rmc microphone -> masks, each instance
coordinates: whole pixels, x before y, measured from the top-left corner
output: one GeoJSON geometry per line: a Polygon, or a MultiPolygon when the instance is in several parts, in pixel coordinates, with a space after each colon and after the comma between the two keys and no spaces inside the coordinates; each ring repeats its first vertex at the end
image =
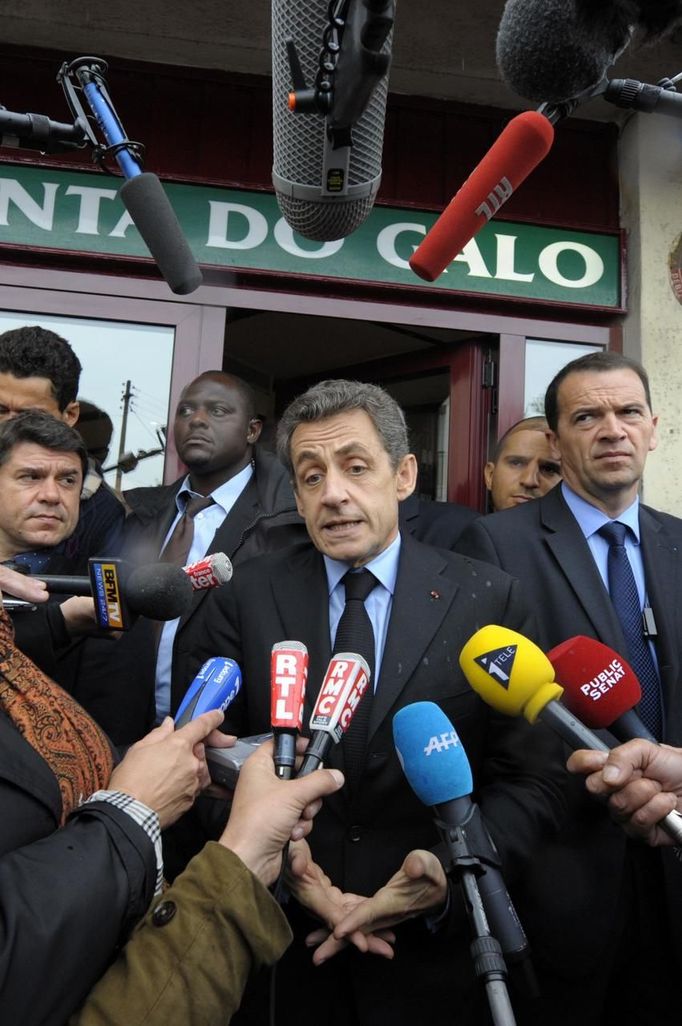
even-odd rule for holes
{"type": "Polygon", "coordinates": [[[565,641],[547,653],[558,680],[564,688],[564,701],[568,708],[588,726],[594,729],[606,728],[620,741],[642,738],[657,745],[657,741],[633,709],[641,700],[641,687],[636,675],[625,659],[608,646],[593,638],[577,636],[565,641]]]}
{"type": "MultiPolygon", "coordinates": [[[[475,633],[460,651],[460,665],[471,686],[486,703],[501,713],[513,716],[522,715],[533,725],[539,718],[558,734],[572,749],[610,750],[606,744],[574,716],[559,700],[564,690],[555,680],[554,668],[542,651],[531,641],[515,631],[500,626],[488,625],[475,633]]],[[[682,842],[682,815],[675,812],[667,815],[659,824],[679,846],[682,842]]]]}
{"type": "Polygon", "coordinates": [[[513,118],[504,129],[499,137],[453,198],[409,260],[410,267],[419,277],[433,282],[472,238],[494,215],[549,152],[554,138],[554,129],[547,117],[536,111],[526,111],[513,118]]]}
{"type": "Polygon", "coordinates": [[[379,186],[395,0],[288,0],[272,0],[273,155],[272,180],[281,212],[292,229],[313,241],[331,241],[347,237],[363,223],[371,211],[379,186]]]}
{"type": "Polygon", "coordinates": [[[492,935],[496,938],[506,959],[515,962],[530,953],[526,936],[502,877],[499,857],[485,825],[479,807],[471,799],[473,781],[469,761],[454,727],[437,704],[430,702],[419,702],[403,707],[393,718],[393,735],[398,757],[408,782],[421,802],[434,810],[436,825],[452,859],[453,853],[453,830],[460,828],[466,836],[468,849],[480,860],[484,872],[476,878],[492,935]]]}
{"type": "Polygon", "coordinates": [[[274,736],[274,751],[273,758],[276,775],[282,779],[291,779],[294,775],[296,752],[296,739],[302,727],[305,694],[308,671],[308,652],[306,646],[298,641],[283,641],[273,645],[271,656],[271,724],[274,736]]]}
{"type": "Polygon", "coordinates": [[[359,702],[370,683],[370,673],[368,665],[363,657],[354,653],[340,653],[333,656],[329,664],[313,710],[310,722],[311,739],[297,776],[307,775],[322,764],[333,744],[338,743],[348,727],[359,702]]]}

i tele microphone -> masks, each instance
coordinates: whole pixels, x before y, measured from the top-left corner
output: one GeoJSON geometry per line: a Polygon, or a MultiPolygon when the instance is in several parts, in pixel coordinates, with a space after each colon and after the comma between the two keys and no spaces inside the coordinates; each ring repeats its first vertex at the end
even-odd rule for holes
{"type": "Polygon", "coordinates": [[[175,727],[178,729],[205,712],[215,709],[225,710],[239,692],[241,685],[241,672],[237,663],[232,659],[223,657],[212,657],[204,663],[190,685],[177,711],[175,718],[175,727]]]}
{"type": "Polygon", "coordinates": [[[393,0],[308,0],[272,0],[273,158],[272,180],[281,212],[291,229],[314,241],[331,241],[347,237],[363,223],[371,211],[381,181],[381,164],[394,4],[393,0]]]}
{"type": "Polygon", "coordinates": [[[89,576],[46,575],[36,574],[36,578],[46,582],[49,594],[92,595],[98,626],[103,629],[126,630],[130,628],[133,617],[139,615],[162,621],[174,619],[185,614],[191,606],[193,590],[189,579],[182,569],[170,564],[154,563],[131,570],[129,565],[117,558],[91,557],[89,561],[89,576]]]}
{"type": "Polygon", "coordinates": [[[494,215],[549,152],[554,138],[554,129],[547,117],[536,111],[527,111],[516,116],[507,125],[489,151],[467,179],[435,223],[409,260],[410,267],[418,276],[428,281],[434,281],[463,248],[494,215]]]}
{"type": "MultiPolygon", "coordinates": [[[[462,649],[460,655],[460,665],[471,686],[486,703],[501,713],[512,716],[522,715],[533,725],[539,718],[558,734],[572,749],[611,750],[603,741],[571,713],[559,700],[564,690],[555,680],[554,668],[542,651],[533,643],[522,635],[505,627],[489,625],[475,633],[462,649]]],[[[682,815],[670,812],[659,824],[679,846],[682,842],[682,815]]]]}
{"type": "Polygon", "coordinates": [[[309,660],[306,646],[298,641],[285,641],[274,644],[271,654],[271,724],[275,740],[273,758],[276,775],[282,779],[291,779],[294,774],[296,754],[296,739],[302,727],[304,703],[309,660]]]}
{"type": "Polygon", "coordinates": [[[363,657],[354,653],[340,653],[333,656],[329,664],[313,710],[310,722],[311,739],[297,776],[304,776],[318,768],[323,762],[333,744],[338,743],[348,727],[359,702],[370,683],[370,671],[367,663],[363,657]]]}
{"type": "Polygon", "coordinates": [[[454,727],[439,706],[431,702],[419,702],[403,707],[393,718],[393,735],[398,757],[408,782],[421,802],[434,810],[436,826],[452,860],[456,853],[456,831],[461,830],[466,838],[468,852],[479,859],[482,871],[477,880],[491,932],[498,942],[506,959],[516,961],[529,954],[527,939],[499,869],[500,859],[476,803],[472,801],[473,781],[469,761],[454,727]]]}
{"type": "Polygon", "coordinates": [[[553,648],[547,655],[564,690],[563,700],[570,710],[592,729],[607,728],[621,742],[641,737],[656,745],[657,741],[633,709],[641,700],[641,688],[638,678],[625,659],[608,646],[593,638],[576,636],[553,648]]]}

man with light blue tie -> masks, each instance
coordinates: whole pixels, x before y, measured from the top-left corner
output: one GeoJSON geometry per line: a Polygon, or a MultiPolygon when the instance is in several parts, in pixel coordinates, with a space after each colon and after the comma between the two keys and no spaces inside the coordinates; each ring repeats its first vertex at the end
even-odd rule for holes
{"type": "MultiPolygon", "coordinates": [[[[648,375],[640,364],[618,353],[602,352],[579,358],[561,369],[548,388],[544,404],[552,443],[560,453],[563,481],[535,503],[482,518],[465,530],[457,545],[458,550],[500,567],[519,579],[535,610],[542,640],[548,649],[575,635],[594,637],[611,647],[633,666],[643,690],[637,713],[654,736],[677,746],[682,742],[682,520],[641,504],[639,490],[648,453],[656,449],[658,419],[652,412],[648,375]]],[[[535,947],[545,995],[528,1024],[551,1021],[554,1026],[578,1022],[585,1026],[643,1024],[664,1022],[682,944],[676,925],[682,921],[675,894],[680,888],[667,886],[668,875],[680,867],[667,864],[669,853],[643,851],[609,821],[604,809],[576,794],[577,811],[559,842],[539,852],[521,911],[535,947]]]]}
{"type": "MultiPolygon", "coordinates": [[[[481,808],[499,851],[509,886],[541,839],[557,829],[564,811],[559,753],[549,733],[489,710],[470,687],[457,662],[461,648],[482,623],[497,622],[529,634],[534,627],[518,585],[503,573],[448,551],[425,545],[400,529],[399,504],[415,490],[416,458],[409,450],[404,414],[393,398],[379,386],[353,381],[321,381],[289,405],[278,426],[278,452],[288,468],[310,543],[248,561],[227,588],[217,589],[205,601],[204,632],[192,654],[196,665],[215,651],[237,659],[243,671],[243,688],[228,710],[225,728],[242,736],[267,731],[270,724],[270,655],[273,645],[288,638],[306,644],[310,658],[304,720],[307,724],[333,651],[359,651],[375,669],[344,738],[330,753],[329,765],[346,767],[347,781],[342,791],[324,804],[311,835],[313,883],[300,876],[291,882],[295,898],[286,907],[296,940],[277,971],[277,1021],[334,1026],[449,1026],[483,1022],[473,977],[466,920],[456,888],[448,905],[437,875],[407,873],[407,860],[414,849],[433,849],[439,841],[431,810],[421,804],[405,779],[393,743],[392,716],[405,705],[422,700],[436,701],[453,722],[471,763],[481,808]],[[401,881],[406,921],[396,926],[394,951],[384,935],[372,938],[367,949],[328,936],[354,902],[380,892],[395,873],[401,881]],[[363,728],[354,736],[358,717],[363,728]]],[[[235,1022],[261,1025],[267,1018],[268,981],[259,978],[235,1022]]],[[[430,852],[416,857],[425,869],[430,852]]]]}

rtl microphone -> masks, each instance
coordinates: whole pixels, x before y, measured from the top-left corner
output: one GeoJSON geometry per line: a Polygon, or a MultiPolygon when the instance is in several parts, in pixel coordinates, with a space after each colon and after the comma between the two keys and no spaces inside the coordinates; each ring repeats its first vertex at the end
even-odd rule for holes
{"type": "Polygon", "coordinates": [[[282,214],[291,228],[310,240],[331,241],[347,237],[363,223],[371,211],[381,180],[381,162],[388,81],[393,3],[388,0],[351,0],[343,19],[337,13],[338,4],[330,4],[328,0],[272,0],[273,155],[272,180],[282,214]]]}
{"type": "Polygon", "coordinates": [[[419,277],[433,282],[472,238],[494,215],[549,152],[554,138],[554,129],[547,117],[536,111],[526,111],[513,118],[434,224],[409,260],[410,267],[419,277]]]}
{"type": "MultiPolygon", "coordinates": [[[[460,651],[460,665],[471,686],[487,704],[503,714],[514,716],[522,715],[533,725],[539,718],[558,734],[572,749],[610,750],[606,744],[574,716],[559,700],[564,690],[554,679],[554,668],[542,651],[528,639],[513,630],[499,626],[489,625],[477,631],[460,651]]],[[[667,815],[659,824],[678,844],[682,844],[682,815],[675,812],[667,815]]]]}
{"type": "Polygon", "coordinates": [[[190,685],[177,711],[175,718],[175,727],[178,729],[205,712],[215,709],[225,710],[239,692],[241,685],[241,672],[237,663],[232,659],[223,657],[212,657],[204,663],[190,685]]]}
{"type": "Polygon", "coordinates": [[[500,860],[477,805],[471,799],[473,784],[470,764],[461,742],[452,724],[439,706],[431,702],[419,702],[403,707],[393,718],[393,735],[398,757],[408,782],[422,803],[434,809],[436,825],[452,859],[454,839],[453,831],[460,828],[466,836],[468,849],[481,861],[483,872],[476,878],[491,932],[498,942],[506,959],[513,962],[529,954],[527,938],[506,888],[499,868],[500,860]]]}
{"type": "Polygon", "coordinates": [[[284,641],[274,644],[271,654],[271,723],[275,741],[273,758],[276,775],[282,779],[291,779],[294,775],[296,752],[296,739],[302,726],[306,684],[308,672],[308,652],[306,646],[298,641],[284,641]]]}
{"type": "Polygon", "coordinates": [[[233,575],[233,567],[231,561],[225,553],[220,552],[208,555],[194,563],[183,567],[184,573],[188,576],[193,590],[198,591],[214,588],[230,581],[233,575]]]}
{"type": "Polygon", "coordinates": [[[191,606],[193,590],[189,579],[182,569],[169,564],[156,563],[139,567],[131,571],[126,563],[118,558],[90,557],[89,562],[89,576],[46,575],[36,574],[36,578],[46,582],[49,594],[92,595],[98,626],[103,629],[126,630],[130,628],[132,617],[139,615],[158,620],[171,620],[183,615],[191,606]]]}
{"type": "Polygon", "coordinates": [[[313,710],[310,722],[311,739],[297,777],[304,776],[318,768],[323,762],[333,744],[338,743],[348,727],[359,702],[370,683],[370,670],[364,658],[356,653],[340,653],[333,656],[329,664],[313,710]]]}
{"type": "Polygon", "coordinates": [[[588,726],[594,729],[607,728],[621,742],[641,737],[657,745],[657,741],[633,709],[641,700],[641,687],[636,675],[625,659],[608,646],[595,639],[584,636],[576,636],[553,648],[547,655],[564,690],[563,699],[568,708],[588,726]]]}

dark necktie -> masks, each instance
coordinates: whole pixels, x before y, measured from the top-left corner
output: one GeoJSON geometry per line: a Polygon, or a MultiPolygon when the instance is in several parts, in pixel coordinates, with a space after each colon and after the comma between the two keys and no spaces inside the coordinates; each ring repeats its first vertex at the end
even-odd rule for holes
{"type": "Polygon", "coordinates": [[[369,685],[356,709],[348,729],[343,738],[345,770],[349,785],[355,787],[363,770],[368,725],[374,689],[375,639],[371,621],[363,602],[378,583],[377,578],[369,571],[364,569],[356,572],[349,571],[343,578],[345,589],[345,607],[338,624],[334,645],[334,653],[345,652],[360,654],[367,662],[370,669],[369,685]]]}
{"type": "Polygon", "coordinates": [[[197,496],[189,496],[182,515],[175,527],[172,534],[160,556],[160,561],[181,566],[186,565],[190,549],[192,545],[194,534],[194,518],[197,513],[213,504],[215,500],[211,497],[197,496]]]}
{"type": "Polygon", "coordinates": [[[641,685],[642,695],[638,708],[641,719],[657,739],[662,738],[662,701],[660,679],[643,628],[642,612],[635,579],[625,546],[627,526],[617,521],[613,521],[602,526],[598,533],[609,542],[608,563],[608,586],[613,605],[621,624],[628,651],[628,659],[641,685]]]}

